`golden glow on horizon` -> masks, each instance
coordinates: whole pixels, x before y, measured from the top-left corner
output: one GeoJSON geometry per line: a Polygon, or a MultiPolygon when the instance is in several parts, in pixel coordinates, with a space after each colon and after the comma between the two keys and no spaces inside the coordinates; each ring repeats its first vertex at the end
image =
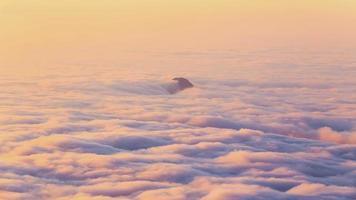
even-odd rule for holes
{"type": "Polygon", "coordinates": [[[227,49],[240,48],[246,46],[263,46],[305,44],[320,44],[324,46],[342,45],[354,45],[356,29],[352,24],[356,24],[356,1],[350,0],[204,0],[181,0],[177,1],[155,0],[93,0],[89,1],[73,0],[52,1],[34,0],[1,0],[0,5],[0,62],[2,69],[6,64],[13,63],[45,62],[51,60],[71,59],[75,57],[86,57],[98,55],[110,57],[115,57],[117,52],[129,50],[134,51],[156,50],[203,49],[227,49]]]}

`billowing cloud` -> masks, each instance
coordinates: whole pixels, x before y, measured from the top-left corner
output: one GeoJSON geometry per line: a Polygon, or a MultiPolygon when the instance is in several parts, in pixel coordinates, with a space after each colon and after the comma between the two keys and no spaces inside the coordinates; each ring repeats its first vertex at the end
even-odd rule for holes
{"type": "Polygon", "coordinates": [[[0,79],[0,199],[92,199],[109,200],[113,199],[162,200],[170,199],[174,200],[195,199],[209,200],[250,199],[345,199],[354,199],[356,184],[356,124],[355,83],[353,77],[345,72],[343,80],[327,71],[309,78],[305,80],[297,69],[291,73],[285,71],[283,67],[276,67],[274,72],[281,75],[281,79],[275,80],[272,72],[265,70],[266,75],[256,79],[253,71],[241,71],[241,76],[224,74],[224,76],[202,76],[203,72],[194,73],[188,77],[196,87],[170,95],[166,87],[172,87],[171,76],[139,75],[124,76],[114,70],[100,75],[99,70],[82,76],[60,74],[25,80],[14,79],[0,79]]]}

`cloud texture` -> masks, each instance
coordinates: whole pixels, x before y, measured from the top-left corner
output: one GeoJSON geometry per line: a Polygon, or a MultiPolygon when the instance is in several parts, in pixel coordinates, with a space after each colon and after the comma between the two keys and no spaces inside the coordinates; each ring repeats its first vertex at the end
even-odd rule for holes
{"type": "Polygon", "coordinates": [[[132,75],[128,78],[108,74],[76,75],[60,74],[53,77],[41,77],[26,79],[9,78],[0,80],[0,199],[131,199],[144,200],[153,199],[172,200],[195,199],[210,200],[249,199],[331,199],[353,199],[356,194],[356,89],[351,66],[345,73],[344,79],[339,79],[340,74],[331,73],[329,68],[317,71],[319,79],[312,78],[314,72],[303,78],[296,70],[292,74],[286,73],[282,67],[276,67],[274,73],[284,76],[276,80],[266,68],[264,77],[253,79],[251,75],[236,77],[218,75],[214,78],[195,73],[188,77],[196,87],[174,95],[168,94],[164,87],[170,83],[166,76],[132,75]]]}

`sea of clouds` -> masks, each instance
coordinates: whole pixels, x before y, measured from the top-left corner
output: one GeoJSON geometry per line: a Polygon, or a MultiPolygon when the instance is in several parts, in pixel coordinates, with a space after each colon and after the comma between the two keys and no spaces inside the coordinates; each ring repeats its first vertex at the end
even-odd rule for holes
{"type": "MultiPolygon", "coordinates": [[[[167,200],[200,199],[204,200],[269,199],[322,199],[333,200],[354,199],[356,194],[356,70],[355,60],[346,59],[339,65],[328,60],[291,60],[275,62],[261,56],[258,65],[250,56],[248,61],[254,68],[244,66],[240,68],[228,67],[238,59],[227,57],[226,68],[217,67],[213,70],[207,67],[190,73],[180,73],[194,83],[195,87],[173,95],[166,91],[166,85],[175,84],[170,80],[175,76],[170,69],[160,69],[161,73],[126,69],[89,67],[72,73],[62,68],[56,73],[28,78],[4,76],[0,81],[0,199],[157,199],[167,200]]],[[[188,58],[190,63],[210,55],[189,53],[188,58]]]]}

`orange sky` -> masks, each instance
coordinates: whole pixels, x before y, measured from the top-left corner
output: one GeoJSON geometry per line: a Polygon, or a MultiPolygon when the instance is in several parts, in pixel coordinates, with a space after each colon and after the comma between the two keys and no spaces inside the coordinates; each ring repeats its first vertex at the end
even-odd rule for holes
{"type": "Polygon", "coordinates": [[[356,1],[352,0],[185,0],[94,0],[87,1],[77,0],[46,1],[42,0],[0,0],[0,68],[19,65],[38,65],[58,62],[64,60],[81,60],[91,57],[97,57],[99,63],[101,59],[110,59],[121,56],[121,52],[170,51],[180,51],[191,49],[199,51],[206,50],[218,50],[252,48],[266,48],[278,46],[307,46],[313,48],[325,48],[356,47],[356,1]]]}

